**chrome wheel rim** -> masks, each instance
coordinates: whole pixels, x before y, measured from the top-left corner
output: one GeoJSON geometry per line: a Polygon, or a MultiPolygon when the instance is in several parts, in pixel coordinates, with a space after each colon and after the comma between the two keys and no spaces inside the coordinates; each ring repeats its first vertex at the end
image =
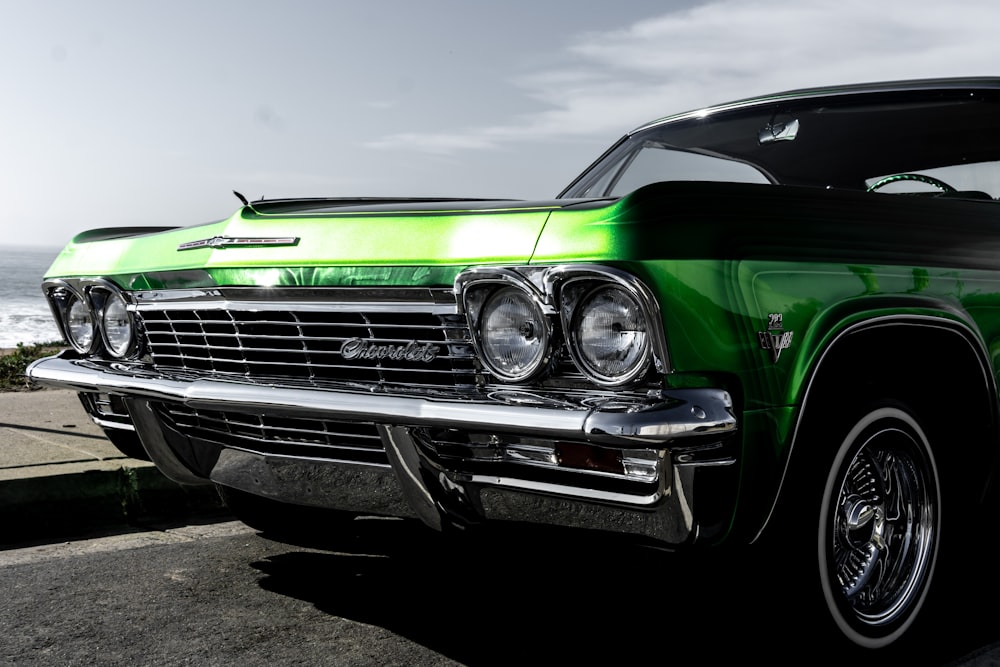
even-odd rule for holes
{"type": "Polygon", "coordinates": [[[828,483],[822,529],[828,539],[821,539],[821,557],[827,568],[824,588],[838,624],[857,643],[875,646],[887,644],[901,634],[909,624],[923,600],[936,556],[940,509],[937,471],[927,440],[917,424],[907,414],[893,408],[873,412],[860,422],[845,440],[828,483]]]}

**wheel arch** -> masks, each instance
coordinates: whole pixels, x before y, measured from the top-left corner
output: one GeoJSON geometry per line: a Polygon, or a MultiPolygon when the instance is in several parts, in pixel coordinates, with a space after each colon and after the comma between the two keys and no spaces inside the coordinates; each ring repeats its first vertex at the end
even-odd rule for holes
{"type": "Polygon", "coordinates": [[[916,294],[877,294],[856,297],[837,302],[819,312],[808,324],[808,330],[795,342],[798,349],[786,389],[785,404],[804,407],[813,388],[818,374],[825,367],[829,367],[830,354],[839,349],[849,338],[876,328],[907,324],[913,326],[952,327],[961,334],[967,344],[978,350],[978,360],[985,371],[994,396],[996,391],[989,369],[991,365],[979,331],[968,312],[947,301],[916,294]]]}
{"type": "Polygon", "coordinates": [[[979,332],[954,310],[938,311],[855,314],[824,338],[825,344],[817,350],[800,386],[803,387],[789,441],[781,479],[770,511],[753,540],[757,540],[768,529],[781,502],[790,502],[790,479],[819,455],[809,445],[811,429],[819,429],[846,416],[838,413],[877,398],[891,398],[909,406],[926,426],[937,448],[951,436],[971,430],[975,436],[962,439],[972,450],[939,452],[946,469],[956,460],[973,461],[964,491],[970,501],[982,502],[993,484],[1000,457],[997,408],[997,389],[990,358],[979,332]],[[920,361],[929,357],[935,365],[920,361]]]}

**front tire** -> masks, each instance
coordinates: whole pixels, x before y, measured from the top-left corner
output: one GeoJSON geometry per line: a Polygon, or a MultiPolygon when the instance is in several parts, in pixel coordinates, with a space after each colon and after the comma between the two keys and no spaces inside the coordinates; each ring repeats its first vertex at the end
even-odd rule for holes
{"type": "Polygon", "coordinates": [[[864,414],[847,433],[836,452],[826,480],[819,514],[817,547],[819,571],[824,603],[840,631],[855,644],[873,649],[886,646],[904,634],[915,619],[927,595],[937,561],[941,519],[941,489],[936,463],[928,438],[916,419],[904,410],[894,406],[880,406],[864,414]]]}

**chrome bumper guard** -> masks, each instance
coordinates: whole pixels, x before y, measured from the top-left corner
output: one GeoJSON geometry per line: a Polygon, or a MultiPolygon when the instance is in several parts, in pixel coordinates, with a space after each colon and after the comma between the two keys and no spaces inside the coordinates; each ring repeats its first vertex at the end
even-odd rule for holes
{"type": "Polygon", "coordinates": [[[501,400],[483,398],[476,400],[394,395],[347,389],[288,387],[211,378],[167,378],[137,366],[77,359],[72,352],[34,362],[27,370],[28,379],[40,385],[124,397],[136,429],[152,460],[165,475],[183,484],[215,482],[288,502],[394,515],[416,516],[434,528],[498,519],[572,526],[639,535],[671,546],[713,536],[727,526],[736,489],[735,438],[737,423],[727,391],[699,388],[668,391],[641,404],[616,402],[569,408],[566,403],[519,404],[508,391],[501,400]],[[172,430],[157,415],[156,404],[173,403],[200,410],[217,410],[377,424],[390,465],[363,465],[283,456],[223,447],[172,430]],[[588,483],[588,471],[562,471],[563,477],[518,474],[533,464],[493,467],[440,455],[426,446],[428,430],[442,429],[548,442],[567,442],[620,450],[622,457],[640,451],[657,466],[655,478],[627,489],[588,483]],[[208,463],[192,465],[192,457],[208,463]]]}

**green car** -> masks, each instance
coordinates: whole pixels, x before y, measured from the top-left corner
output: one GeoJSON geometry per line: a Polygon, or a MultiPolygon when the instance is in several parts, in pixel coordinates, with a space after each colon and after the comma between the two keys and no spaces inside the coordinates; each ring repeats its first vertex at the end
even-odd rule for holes
{"type": "Polygon", "coordinates": [[[794,91],[671,116],[629,132],[552,201],[383,198],[246,200],[229,220],[192,227],[101,229],[77,235],[54,262],[42,286],[71,351],[33,363],[27,374],[37,384],[76,390],[93,418],[126,453],[151,459],[166,476],[185,484],[216,484],[236,515],[254,527],[280,534],[319,506],[346,520],[360,514],[414,517],[444,532],[502,521],[557,525],[625,536],[672,549],[758,544],[803,567],[789,590],[818,600],[832,627],[857,645],[882,648],[905,634],[919,614],[938,565],[958,550],[989,498],[1000,444],[996,376],[1000,355],[1000,94],[1000,79],[948,79],[794,91]]]}

